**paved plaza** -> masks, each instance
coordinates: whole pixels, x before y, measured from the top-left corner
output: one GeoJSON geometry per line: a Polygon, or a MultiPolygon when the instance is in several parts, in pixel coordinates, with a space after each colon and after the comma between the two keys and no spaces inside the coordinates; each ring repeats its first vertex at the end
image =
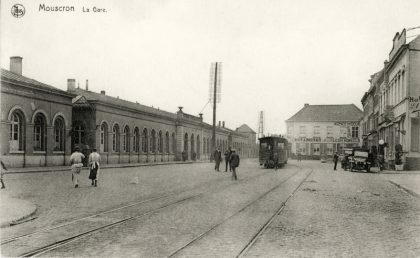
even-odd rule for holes
{"type": "Polygon", "coordinates": [[[98,187],[92,187],[86,170],[82,171],[80,187],[74,188],[71,181],[71,173],[67,170],[31,173],[11,173],[4,176],[8,188],[1,191],[2,208],[6,201],[15,200],[26,203],[21,207],[32,205],[37,209],[21,223],[1,227],[2,256],[19,256],[35,249],[75,235],[86,234],[75,240],[41,254],[41,256],[66,257],[70,256],[111,257],[235,257],[239,254],[243,256],[276,257],[418,257],[420,253],[420,201],[419,196],[420,172],[404,172],[362,173],[339,170],[333,172],[331,163],[321,163],[317,161],[290,162],[284,168],[277,170],[259,168],[256,160],[243,160],[239,169],[239,181],[232,181],[230,172],[215,172],[212,163],[199,163],[101,169],[98,187]],[[18,242],[5,243],[9,238],[42,231],[18,242]],[[105,228],[92,234],[83,233],[99,227],[105,228]],[[117,223],[110,228],[109,223],[117,223]],[[54,231],[44,231],[56,227],[54,231]],[[121,219],[127,220],[120,224],[121,219]]]}

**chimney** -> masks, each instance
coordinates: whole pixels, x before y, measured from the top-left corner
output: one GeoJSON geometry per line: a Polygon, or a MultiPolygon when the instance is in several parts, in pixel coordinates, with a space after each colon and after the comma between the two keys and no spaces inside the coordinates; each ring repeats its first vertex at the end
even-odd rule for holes
{"type": "Polygon", "coordinates": [[[222,121],[222,127],[225,128],[225,121],[222,121]]]}
{"type": "Polygon", "coordinates": [[[13,56],[11,57],[10,58],[10,71],[13,73],[20,75],[22,75],[22,59],[24,58],[17,56],[13,56]]]}
{"type": "Polygon", "coordinates": [[[74,92],[76,88],[75,87],[75,79],[67,79],[67,91],[72,92],[73,90],[74,92]]]}
{"type": "Polygon", "coordinates": [[[106,94],[105,90],[101,90],[100,92],[103,96],[104,95],[106,94]]]}
{"type": "Polygon", "coordinates": [[[88,91],[89,90],[88,85],[88,80],[86,80],[86,91],[88,91]]]}
{"type": "Polygon", "coordinates": [[[305,103],[304,106],[304,107],[308,107],[309,105],[309,103],[305,103]]]}

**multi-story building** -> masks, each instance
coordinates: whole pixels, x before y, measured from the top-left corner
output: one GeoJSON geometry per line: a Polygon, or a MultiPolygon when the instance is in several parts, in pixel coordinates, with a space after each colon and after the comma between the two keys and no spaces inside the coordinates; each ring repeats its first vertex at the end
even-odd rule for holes
{"type": "Polygon", "coordinates": [[[322,157],[332,157],[336,151],[341,152],[341,148],[359,146],[359,121],[362,116],[362,111],[353,104],[345,105],[313,105],[305,104],[303,108],[286,121],[287,131],[287,138],[291,146],[292,157],[299,153],[301,154],[303,158],[318,159],[322,157]]]}
{"type": "Polygon", "coordinates": [[[385,158],[388,164],[393,164],[395,159],[396,145],[402,146],[403,156],[403,160],[406,169],[420,169],[420,56],[420,36],[415,37],[411,42],[407,42],[406,30],[405,29],[400,33],[396,33],[393,39],[393,46],[389,54],[389,61],[384,61],[384,68],[379,72],[372,76],[370,90],[363,96],[362,101],[364,108],[364,116],[361,126],[366,129],[363,133],[366,146],[378,146],[379,141],[383,141],[385,148],[385,158]]]}
{"type": "Polygon", "coordinates": [[[374,74],[373,74],[369,80],[370,86],[369,90],[364,95],[361,100],[363,107],[363,116],[360,123],[362,140],[362,144],[364,148],[370,149],[374,148],[378,146],[379,138],[379,134],[377,130],[378,126],[380,110],[380,90],[384,84],[384,70],[382,70],[374,74]]]}
{"type": "MultiPolygon", "coordinates": [[[[203,115],[195,116],[183,112],[181,106],[177,112],[173,113],[106,95],[105,91],[97,93],[84,89],[77,87],[74,79],[68,79],[67,91],[60,90],[52,86],[22,76],[22,57],[11,57],[11,71],[1,69],[1,146],[2,160],[7,166],[14,167],[67,165],[72,149],[77,146],[87,155],[93,147],[98,150],[104,163],[125,163],[164,162],[176,160],[202,160],[209,159],[213,151],[211,147],[213,126],[203,122],[203,115]]],[[[216,127],[216,146],[223,151],[230,146],[237,149],[237,153],[243,158],[256,157],[257,153],[251,151],[255,146],[255,134],[246,124],[234,130],[225,127],[225,121],[216,127]],[[249,144],[253,141],[254,145],[249,144]]]]}

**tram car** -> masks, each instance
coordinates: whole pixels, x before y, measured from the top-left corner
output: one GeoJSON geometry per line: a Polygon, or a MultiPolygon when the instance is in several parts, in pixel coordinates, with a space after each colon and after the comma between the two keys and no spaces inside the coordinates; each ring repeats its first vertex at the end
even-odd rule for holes
{"type": "Polygon", "coordinates": [[[281,167],[287,163],[288,157],[288,142],[286,138],[280,137],[270,136],[272,137],[265,137],[259,138],[259,161],[260,165],[262,165],[266,168],[270,168],[281,167]]]}

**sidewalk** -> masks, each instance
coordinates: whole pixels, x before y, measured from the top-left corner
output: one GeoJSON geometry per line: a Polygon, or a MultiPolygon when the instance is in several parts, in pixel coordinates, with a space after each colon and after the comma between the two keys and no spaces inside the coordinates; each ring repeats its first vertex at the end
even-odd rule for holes
{"type": "MultiPolygon", "coordinates": [[[[7,175],[6,176],[5,181],[6,189],[1,189],[0,194],[0,228],[11,226],[18,222],[30,217],[37,211],[37,207],[29,201],[10,197],[8,193],[8,188],[7,175]]],[[[55,172],[70,171],[70,166],[56,166],[52,167],[38,167],[16,168],[11,168],[7,170],[5,174],[13,175],[12,174],[16,175],[20,173],[24,174],[31,173],[36,173],[55,172]]],[[[101,169],[120,168],[139,167],[167,165],[190,164],[210,162],[206,160],[206,161],[166,162],[144,163],[115,164],[102,164],[101,169]]],[[[82,171],[86,172],[88,170],[85,166],[82,171]]]]}
{"type": "MultiPolygon", "coordinates": [[[[207,160],[202,161],[200,160],[198,161],[184,161],[186,162],[181,161],[165,162],[142,163],[135,163],[113,164],[101,164],[101,169],[114,168],[136,167],[147,166],[169,165],[180,164],[185,164],[200,163],[211,162],[207,160]]],[[[36,167],[14,168],[9,168],[6,172],[5,170],[5,174],[14,173],[30,173],[45,172],[68,171],[70,170],[70,166],[52,166],[50,167],[36,167]]],[[[87,170],[87,167],[82,168],[87,170]]]]}

